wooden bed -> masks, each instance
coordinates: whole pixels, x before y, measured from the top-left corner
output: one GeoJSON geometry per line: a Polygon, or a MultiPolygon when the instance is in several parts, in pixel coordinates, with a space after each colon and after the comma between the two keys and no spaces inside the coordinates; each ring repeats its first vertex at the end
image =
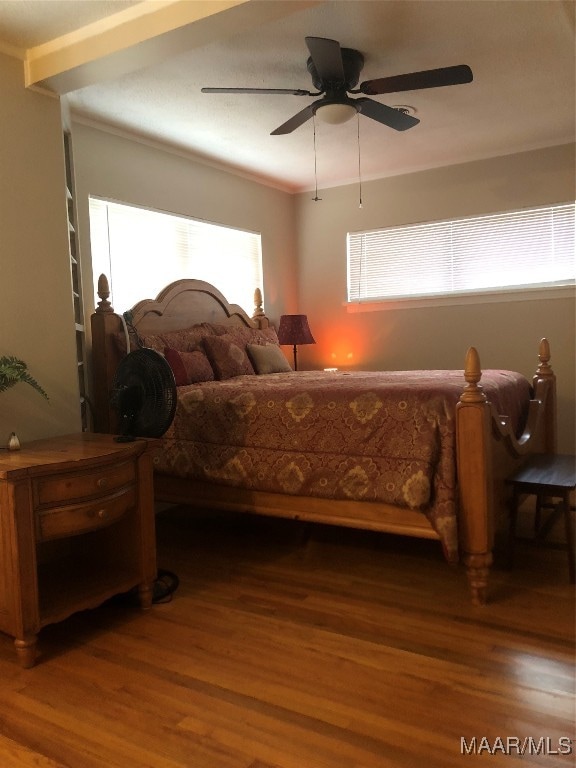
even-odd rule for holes
{"type": "MultiPolygon", "coordinates": [[[[455,408],[457,518],[460,555],[466,569],[473,603],[482,605],[486,600],[495,531],[506,504],[505,478],[531,452],[555,452],[556,432],[556,381],[549,363],[550,353],[547,339],[542,339],[538,351],[539,364],[532,381],[532,393],[522,434],[516,434],[507,415],[497,413],[487,398],[480,383],[482,375],[478,353],[472,346],[466,354],[461,393],[455,408]]],[[[433,539],[440,538],[422,511],[381,502],[320,498],[239,488],[155,472],[155,497],[157,501],[283,517],[433,539]]],[[[216,323],[244,328],[267,329],[269,322],[262,309],[259,291],[255,294],[256,307],[252,319],[237,305],[230,305],[222,294],[210,284],[195,280],[180,280],[166,287],[156,299],[140,301],[128,315],[131,326],[141,336],[175,331],[202,323],[216,323]]],[[[92,387],[94,431],[114,434],[118,432],[117,416],[110,404],[111,383],[123,354],[120,341],[126,332],[122,317],[116,314],[108,301],[109,291],[106,277],[102,275],[99,282],[100,301],[92,318],[92,387]]]]}

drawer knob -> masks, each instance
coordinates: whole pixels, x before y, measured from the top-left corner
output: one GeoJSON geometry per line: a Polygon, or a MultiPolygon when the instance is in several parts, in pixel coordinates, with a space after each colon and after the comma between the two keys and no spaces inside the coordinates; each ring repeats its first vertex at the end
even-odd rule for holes
{"type": "Polygon", "coordinates": [[[97,513],[97,517],[100,519],[105,519],[108,517],[108,513],[106,509],[99,509],[97,513]]]}
{"type": "Polygon", "coordinates": [[[108,478],[104,477],[98,479],[96,484],[98,488],[103,488],[107,487],[108,483],[108,478]]]}

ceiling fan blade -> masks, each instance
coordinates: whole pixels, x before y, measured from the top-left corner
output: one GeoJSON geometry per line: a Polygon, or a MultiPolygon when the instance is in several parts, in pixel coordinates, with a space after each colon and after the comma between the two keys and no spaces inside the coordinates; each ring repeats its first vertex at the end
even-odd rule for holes
{"type": "Polygon", "coordinates": [[[314,113],[313,110],[313,105],[308,105],[308,106],[296,114],[291,118],[272,132],[271,135],[282,135],[290,133],[312,117],[314,113]]]}
{"type": "Polygon", "coordinates": [[[281,94],[301,96],[307,95],[308,96],[319,95],[309,91],[300,89],[262,88],[249,88],[223,87],[205,87],[201,88],[201,93],[230,93],[253,94],[281,94]]]}
{"type": "Polygon", "coordinates": [[[354,101],[362,114],[398,131],[403,131],[415,126],[420,122],[418,119],[401,111],[367,98],[359,98],[354,101]]]}
{"type": "Polygon", "coordinates": [[[343,82],[345,78],[341,49],[340,44],[334,40],[316,37],[306,37],[305,40],[314,65],[321,80],[331,82],[343,82]]]}
{"type": "Polygon", "coordinates": [[[435,69],[376,79],[363,82],[359,88],[359,92],[369,95],[376,95],[406,91],[470,83],[473,79],[473,73],[468,65],[458,65],[449,67],[435,69]]]}

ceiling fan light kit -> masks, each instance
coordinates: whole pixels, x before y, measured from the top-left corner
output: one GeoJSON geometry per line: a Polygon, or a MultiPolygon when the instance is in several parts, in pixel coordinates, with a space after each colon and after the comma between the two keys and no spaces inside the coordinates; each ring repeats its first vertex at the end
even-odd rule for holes
{"type": "Polygon", "coordinates": [[[307,61],[307,68],[317,93],[301,89],[247,88],[202,88],[203,93],[229,93],[285,95],[321,97],[272,131],[270,135],[284,135],[292,132],[314,117],[331,124],[344,124],[358,113],[398,131],[404,131],[417,125],[420,121],[405,108],[391,107],[366,97],[376,95],[470,83],[474,79],[469,65],[458,65],[363,81],[356,89],[364,63],[364,55],[355,49],[342,48],[337,41],[318,37],[305,37],[310,56],[307,61]],[[364,94],[358,98],[352,99],[348,94],[364,94]]]}
{"type": "Polygon", "coordinates": [[[358,111],[357,107],[352,103],[332,102],[334,103],[326,103],[317,105],[314,110],[315,116],[322,122],[335,125],[347,122],[357,115],[358,111]]]}

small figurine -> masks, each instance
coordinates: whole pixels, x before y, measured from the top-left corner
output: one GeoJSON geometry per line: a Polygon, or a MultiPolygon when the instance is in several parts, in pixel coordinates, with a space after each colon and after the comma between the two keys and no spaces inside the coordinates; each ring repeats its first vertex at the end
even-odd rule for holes
{"type": "Polygon", "coordinates": [[[19,439],[14,431],[10,435],[7,446],[9,451],[15,451],[20,450],[21,447],[19,439]]]}

